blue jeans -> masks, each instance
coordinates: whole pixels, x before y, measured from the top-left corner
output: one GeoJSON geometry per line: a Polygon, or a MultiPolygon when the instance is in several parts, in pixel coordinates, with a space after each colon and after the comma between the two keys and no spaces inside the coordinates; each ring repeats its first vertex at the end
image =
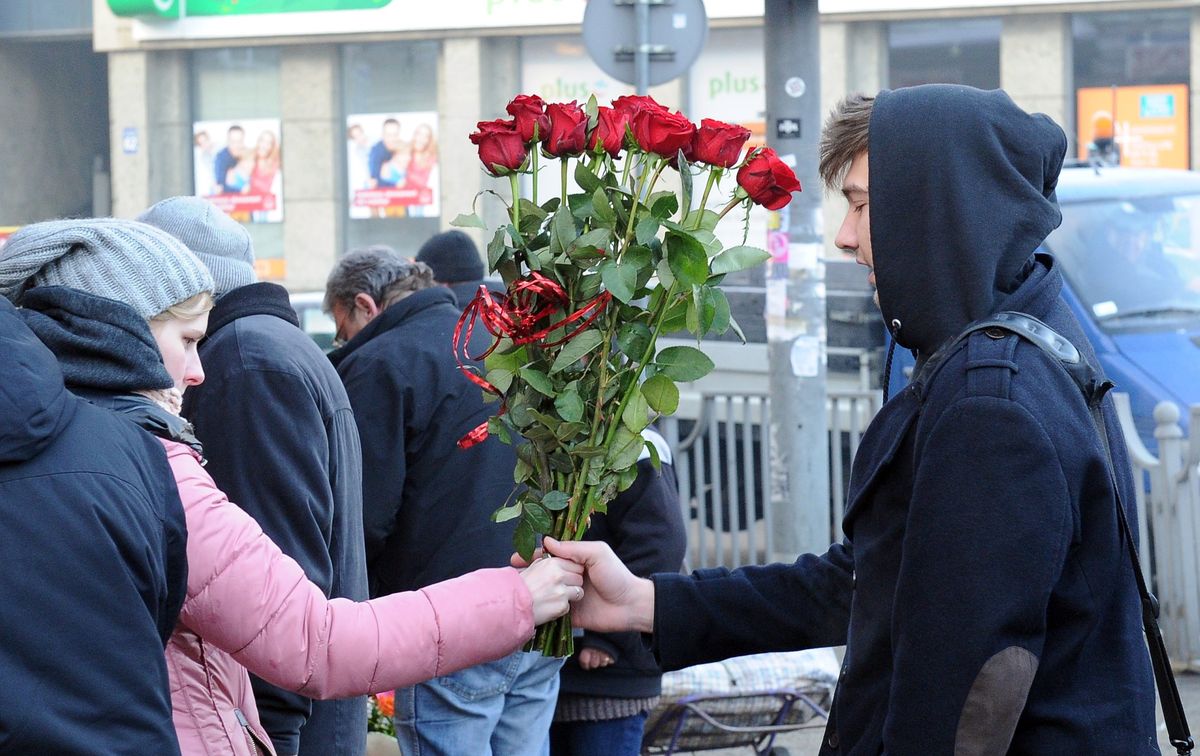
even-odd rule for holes
{"type": "Polygon", "coordinates": [[[555,722],[551,729],[551,756],[636,756],[640,753],[644,726],[648,716],[647,711],[632,716],[616,719],[597,721],[555,722]]]}
{"type": "Polygon", "coordinates": [[[557,698],[561,660],[519,651],[497,661],[479,665],[411,687],[396,690],[394,723],[403,756],[549,756],[549,731],[557,698]]]}

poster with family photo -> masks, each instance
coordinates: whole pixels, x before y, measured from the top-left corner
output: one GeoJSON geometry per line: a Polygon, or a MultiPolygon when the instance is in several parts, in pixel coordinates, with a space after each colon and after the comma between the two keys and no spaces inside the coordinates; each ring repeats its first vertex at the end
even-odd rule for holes
{"type": "Polygon", "coordinates": [[[439,174],[437,114],[433,112],[409,112],[401,113],[349,115],[346,134],[349,201],[350,218],[401,217],[436,217],[440,214],[439,197],[439,174]]]}
{"type": "Polygon", "coordinates": [[[279,119],[204,120],[193,124],[194,176],[194,194],[210,200],[233,218],[243,223],[256,222],[273,223],[283,221],[283,203],[281,157],[281,127],[279,119]]]}

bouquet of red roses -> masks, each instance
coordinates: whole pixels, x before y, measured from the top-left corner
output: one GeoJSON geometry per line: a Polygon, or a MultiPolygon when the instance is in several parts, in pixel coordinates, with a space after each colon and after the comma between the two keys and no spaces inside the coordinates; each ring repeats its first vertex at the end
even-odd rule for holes
{"type": "MultiPolygon", "coordinates": [[[[500,404],[497,414],[459,443],[466,447],[491,434],[517,446],[514,495],[492,517],[498,522],[518,519],[514,538],[517,551],[529,558],[541,533],[568,540],[581,538],[592,515],[633,482],[643,453],[657,466],[657,450],[640,435],[655,417],[675,412],[680,397],[677,383],[698,380],[714,367],[702,350],[687,345],[657,349],[658,337],[686,329],[699,340],[709,333],[740,332],[720,283],[726,274],[762,264],[769,256],[764,250],[744,245],[725,247],[713,231],[734,207],[781,209],[801,187],[793,172],[770,148],[744,149],[751,133],[741,126],[705,119],[698,125],[645,96],[620,96],[608,107],[573,102],[545,104],[538,96],[519,95],[506,108],[512,118],[479,123],[471,138],[488,173],[509,177],[512,191],[507,223],[495,231],[487,248],[489,269],[501,275],[507,292],[497,296],[482,287],[466,308],[455,335],[455,354],[462,355],[474,329],[483,326],[494,338],[486,353],[465,356],[484,360],[485,373],[463,364],[464,373],[500,404]],[[731,201],[715,210],[706,206],[713,189],[728,172],[735,172],[738,187],[731,201]],[[558,183],[551,197],[539,198],[539,181],[545,162],[558,161],[558,183]],[[658,185],[665,171],[678,172],[680,190],[661,190],[658,185]],[[531,175],[529,197],[521,194],[521,174],[531,175]]],[[[570,624],[566,618],[540,628],[532,646],[550,656],[572,653],[570,624]]],[[[463,214],[453,225],[488,229],[476,214],[463,214]]]]}

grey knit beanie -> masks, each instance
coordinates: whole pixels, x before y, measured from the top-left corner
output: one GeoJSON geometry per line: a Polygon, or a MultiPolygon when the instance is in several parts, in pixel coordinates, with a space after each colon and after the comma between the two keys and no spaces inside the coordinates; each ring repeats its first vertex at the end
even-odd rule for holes
{"type": "Polygon", "coordinates": [[[432,269],[435,280],[440,283],[473,282],[484,278],[484,264],[477,247],[471,237],[459,230],[451,230],[436,234],[426,241],[419,249],[415,259],[426,264],[432,269]]]}
{"type": "Polygon", "coordinates": [[[177,196],[160,201],[138,216],[137,220],[160,228],[180,240],[207,266],[215,282],[215,296],[219,297],[233,290],[257,282],[254,266],[254,252],[250,235],[244,226],[231,218],[210,201],[195,196],[177,196]]]}
{"type": "Polygon", "coordinates": [[[19,305],[26,290],[36,286],[65,286],[128,304],[147,320],[172,306],[213,288],[212,278],[201,262],[178,240],[157,228],[134,221],[110,218],[58,220],[31,224],[15,232],[0,250],[0,294],[19,305]]]}

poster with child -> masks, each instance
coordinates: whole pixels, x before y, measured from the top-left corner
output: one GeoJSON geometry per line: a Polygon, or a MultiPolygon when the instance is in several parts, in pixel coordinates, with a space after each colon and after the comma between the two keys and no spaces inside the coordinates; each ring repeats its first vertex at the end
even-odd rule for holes
{"type": "Polygon", "coordinates": [[[346,133],[349,203],[350,218],[397,217],[437,217],[440,213],[439,194],[437,113],[432,112],[348,115],[346,133]]]}
{"type": "Polygon", "coordinates": [[[244,119],[242,120],[201,121],[193,123],[193,148],[194,190],[196,195],[210,200],[239,222],[274,223],[283,221],[283,203],[281,157],[280,119],[244,119]]]}

